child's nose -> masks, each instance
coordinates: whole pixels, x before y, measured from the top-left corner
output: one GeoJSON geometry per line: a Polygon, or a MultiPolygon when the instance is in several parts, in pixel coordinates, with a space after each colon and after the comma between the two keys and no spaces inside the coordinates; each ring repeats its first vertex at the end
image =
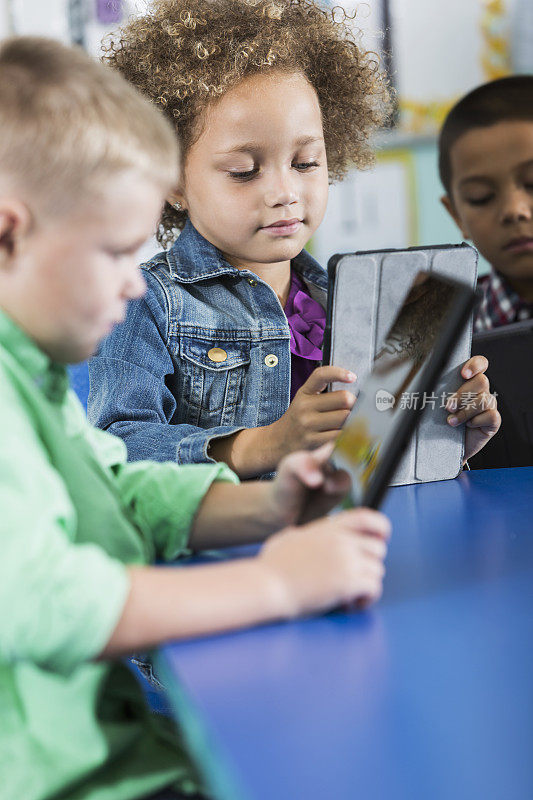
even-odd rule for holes
{"type": "Polygon", "coordinates": [[[511,190],[504,196],[501,209],[501,217],[503,222],[514,222],[522,220],[532,220],[533,204],[528,192],[518,188],[511,190]]]}
{"type": "Polygon", "coordinates": [[[290,205],[298,200],[298,195],[296,189],[294,178],[290,172],[280,170],[273,173],[267,185],[264,198],[266,205],[270,207],[290,205]]]}

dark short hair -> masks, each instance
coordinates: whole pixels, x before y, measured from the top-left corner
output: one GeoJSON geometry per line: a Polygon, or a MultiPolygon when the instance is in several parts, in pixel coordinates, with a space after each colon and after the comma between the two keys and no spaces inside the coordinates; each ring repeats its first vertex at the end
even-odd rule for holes
{"type": "Polygon", "coordinates": [[[451,194],[451,149],[460,136],[472,129],[486,127],[505,121],[533,121],[533,75],[512,75],[479,86],[463,97],[448,113],[441,130],[438,143],[439,157],[439,172],[442,183],[447,193],[451,194]]]}

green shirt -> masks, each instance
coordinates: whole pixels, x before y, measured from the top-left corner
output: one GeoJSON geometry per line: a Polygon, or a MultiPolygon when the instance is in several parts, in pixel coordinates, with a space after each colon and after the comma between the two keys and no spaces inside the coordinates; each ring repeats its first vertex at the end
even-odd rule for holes
{"type": "Polygon", "coordinates": [[[126,564],[146,564],[155,558],[174,559],[186,551],[190,526],[199,503],[214,479],[237,480],[225,465],[181,466],[148,462],[126,463],[126,449],[119,439],[90,427],[62,366],[54,363],[0,310],[0,794],[3,800],[68,800],[127,800],[141,797],[170,784],[185,792],[197,790],[193,769],[169,720],[149,713],[136,680],[123,663],[91,661],[102,651],[119,619],[129,590],[126,564]]]}

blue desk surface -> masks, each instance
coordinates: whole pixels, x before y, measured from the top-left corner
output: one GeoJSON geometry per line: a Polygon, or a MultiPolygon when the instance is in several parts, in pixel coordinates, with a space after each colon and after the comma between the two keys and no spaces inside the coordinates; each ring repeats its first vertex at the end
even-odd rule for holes
{"type": "Polygon", "coordinates": [[[242,800],[532,800],[533,784],[533,468],[465,472],[458,480],[391,489],[385,507],[395,526],[389,552],[385,593],[379,604],[366,613],[342,613],[193,642],[168,645],[159,655],[172,697],[187,705],[180,720],[219,798],[242,800]]]}

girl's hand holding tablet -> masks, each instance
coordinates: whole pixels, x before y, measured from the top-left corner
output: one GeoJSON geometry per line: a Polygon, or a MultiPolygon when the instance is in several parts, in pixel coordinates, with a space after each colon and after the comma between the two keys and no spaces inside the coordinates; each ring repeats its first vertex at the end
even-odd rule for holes
{"type": "Polygon", "coordinates": [[[488,361],[484,356],[473,356],[462,367],[461,374],[466,380],[453,397],[449,398],[446,408],[450,412],[446,422],[454,427],[461,424],[466,423],[465,449],[465,461],[477,453],[499,429],[501,424],[501,415],[497,409],[496,396],[491,394],[489,381],[485,373],[489,366],[488,361]]]}
{"type": "Polygon", "coordinates": [[[280,460],[287,455],[299,450],[312,450],[324,444],[334,441],[355,402],[355,396],[347,390],[324,392],[328,384],[335,382],[353,383],[357,377],[351,372],[340,367],[324,366],[316,368],[298,391],[286,412],[275,422],[267,426],[243,430],[231,436],[215,440],[211,443],[209,455],[216,460],[225,462],[242,478],[249,478],[277,470],[280,460]]]}
{"type": "Polygon", "coordinates": [[[356,379],[356,375],[348,370],[332,366],[324,366],[316,368],[308,379],[299,389],[285,414],[275,423],[270,426],[270,446],[277,449],[277,459],[299,449],[312,450],[324,444],[334,441],[355,402],[355,396],[347,390],[340,390],[329,392],[324,391],[330,383],[337,382],[353,383],[356,379]]]}
{"type": "MultiPolygon", "coordinates": [[[[347,390],[323,392],[327,385],[334,382],[352,383],[356,378],[354,374],[340,367],[324,366],[316,369],[296,394],[288,409],[280,419],[268,426],[245,430],[231,436],[213,441],[209,453],[215,460],[224,461],[242,478],[254,477],[263,473],[276,470],[281,459],[288,454],[300,450],[312,450],[324,444],[335,441],[339,432],[355,402],[355,396],[347,390]]],[[[447,419],[448,424],[454,426],[466,423],[465,460],[476,454],[498,430],[501,423],[501,417],[497,409],[496,397],[490,393],[490,387],[486,372],[489,363],[484,356],[473,356],[462,367],[461,374],[466,380],[453,397],[448,400],[447,408],[450,413],[447,419]]]]}

